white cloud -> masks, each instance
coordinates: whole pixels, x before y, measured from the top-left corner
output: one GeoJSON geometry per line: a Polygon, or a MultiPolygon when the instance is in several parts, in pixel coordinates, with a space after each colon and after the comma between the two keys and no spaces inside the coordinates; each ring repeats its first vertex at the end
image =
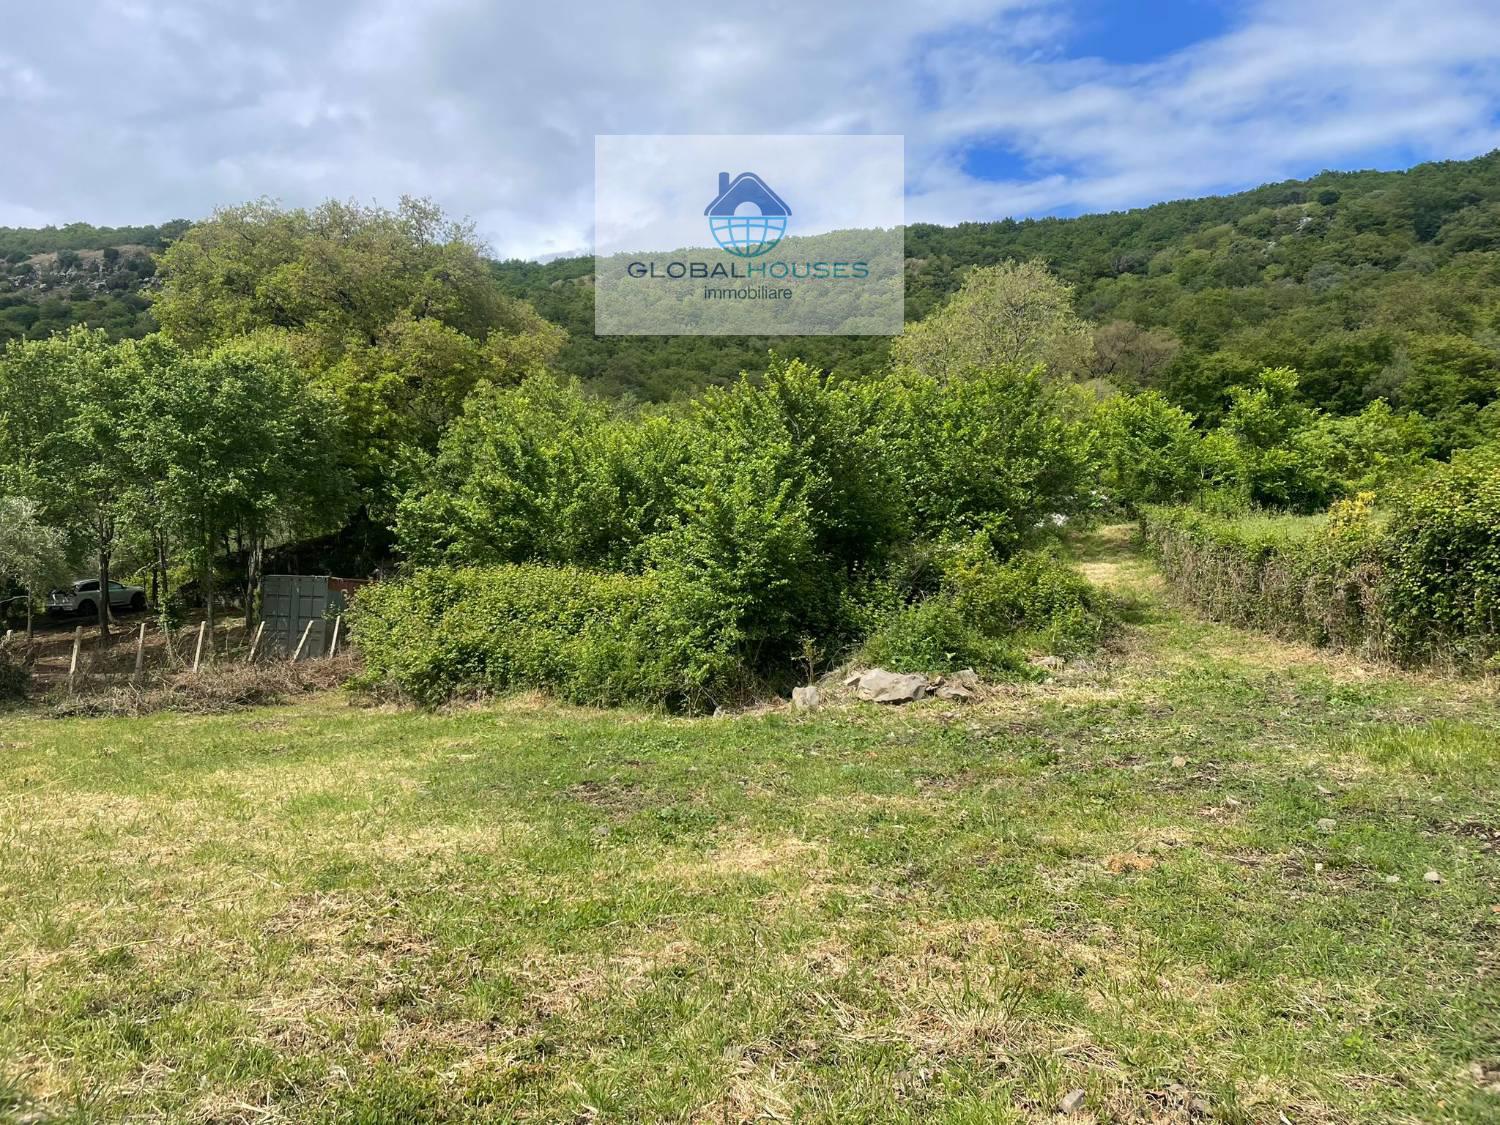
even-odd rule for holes
{"type": "Polygon", "coordinates": [[[1500,145],[1500,6],[1492,0],[1269,0],[1244,7],[1227,34],[1147,65],[1118,65],[1066,57],[1069,0],[835,0],[709,9],[680,1],[536,5],[482,0],[368,0],[310,5],[284,0],[203,3],[83,3],[16,6],[0,51],[0,223],[159,221],[266,194],[299,205],[333,195],[392,203],[402,193],[431,195],[451,212],[473,216],[498,253],[536,255],[577,250],[590,244],[593,136],[597,133],[878,132],[908,135],[909,217],[941,222],[1068,209],[1114,208],[1258,183],[1318,167],[1358,165],[1390,152],[1463,157],[1500,145]],[[1024,157],[1029,171],[1007,182],[979,182],[962,173],[961,151],[974,143],[996,143],[1024,157]]]}

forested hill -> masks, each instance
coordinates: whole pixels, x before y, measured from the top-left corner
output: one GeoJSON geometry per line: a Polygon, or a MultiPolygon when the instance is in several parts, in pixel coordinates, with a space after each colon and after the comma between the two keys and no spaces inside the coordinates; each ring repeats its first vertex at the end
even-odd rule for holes
{"type": "Polygon", "coordinates": [[[0,227],[0,344],[15,338],[43,338],[80,323],[107,330],[113,338],[144,335],[155,328],[146,292],[155,273],[154,256],[192,226],[188,220],[176,220],[161,226],[97,227],[82,223],[36,229],[0,227]]]}
{"type": "MultiPolygon", "coordinates": [[[[1424,164],[1404,172],[1331,172],[1239,193],[1077,218],[969,223],[946,227],[918,224],[908,230],[908,319],[920,318],[958,286],[968,266],[1039,257],[1074,287],[1078,311],[1098,326],[1095,373],[1125,387],[1156,387],[1210,422],[1221,412],[1226,387],[1243,382],[1265,365],[1290,365],[1301,371],[1303,394],[1328,410],[1351,412],[1377,397],[1426,414],[1459,440],[1500,385],[1500,157],[1500,151],[1473,160],[1424,164]]],[[[494,263],[493,272],[504,291],[525,298],[571,334],[558,363],[604,392],[651,400],[673,399],[763,365],[770,348],[845,373],[871,372],[884,361],[888,342],[878,338],[594,337],[590,258],[494,263]]],[[[40,231],[0,229],[0,339],[41,336],[79,321],[106,327],[113,335],[138,335],[150,329],[151,254],[180,233],[185,223],[155,228],[99,229],[78,225],[40,231]]]]}
{"type": "MultiPolygon", "coordinates": [[[[1377,396],[1444,418],[1460,431],[1496,390],[1500,367],[1500,151],[1472,160],[1424,164],[1404,172],[1330,172],[1238,193],[1076,218],[912,226],[908,232],[908,319],[920,318],[958,286],[967,267],[1038,256],[1074,287],[1079,312],[1100,326],[1098,371],[1120,385],[1155,386],[1209,420],[1222,410],[1224,389],[1270,364],[1298,367],[1308,397],[1335,411],[1353,411],[1377,396]]],[[[511,261],[494,267],[508,291],[531,300],[544,315],[570,329],[564,365],[610,389],[664,399],[762,364],[768,346],[804,356],[828,367],[856,371],[876,366],[886,350],[883,340],[833,338],[784,341],[705,337],[624,339],[593,338],[589,259],[564,259],[542,265],[511,261]]]]}

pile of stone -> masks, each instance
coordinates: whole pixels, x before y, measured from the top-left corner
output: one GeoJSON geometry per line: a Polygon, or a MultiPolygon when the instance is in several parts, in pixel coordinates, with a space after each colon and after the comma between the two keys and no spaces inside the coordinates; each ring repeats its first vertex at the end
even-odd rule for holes
{"type": "MultiPolygon", "coordinates": [[[[854,690],[859,699],[878,703],[902,704],[930,697],[951,701],[967,701],[975,698],[981,681],[973,669],[966,669],[946,675],[929,676],[915,673],[897,673],[878,668],[854,671],[844,679],[843,686],[854,690]]],[[[822,703],[819,690],[815,685],[793,689],[792,706],[799,710],[814,710],[822,703]]]]}

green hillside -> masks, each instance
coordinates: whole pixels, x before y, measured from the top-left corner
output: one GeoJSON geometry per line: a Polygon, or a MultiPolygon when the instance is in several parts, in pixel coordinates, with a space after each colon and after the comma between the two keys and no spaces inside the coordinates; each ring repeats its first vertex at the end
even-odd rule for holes
{"type": "Polygon", "coordinates": [[[155,273],[154,256],[192,225],[186,220],[176,220],[161,226],[97,227],[82,223],[36,229],[0,227],[0,344],[15,338],[42,339],[79,324],[106,330],[113,339],[142,336],[156,328],[149,311],[148,291],[155,273]]]}
{"type": "MultiPolygon", "coordinates": [[[[1497,318],[1500,294],[1500,152],[1472,160],[1424,164],[1404,172],[1331,172],[1239,193],[1077,218],[967,223],[951,228],[918,223],[908,230],[908,320],[919,319],[956,288],[968,267],[1014,258],[1040,258],[1075,287],[1078,310],[1103,328],[1098,373],[1121,385],[1155,386],[1208,420],[1223,410],[1223,390],[1270,364],[1295,366],[1309,398],[1333,410],[1350,413],[1378,396],[1444,420],[1446,429],[1465,430],[1500,382],[1497,318]]],[[[785,341],[734,338],[594,339],[589,259],[575,258],[539,264],[509,261],[494,267],[504,287],[571,332],[561,363],[607,389],[652,399],[677,397],[760,365],[768,347],[804,356],[825,367],[857,374],[877,366],[887,347],[884,340],[831,338],[785,341]]]]}
{"type": "MultiPolygon", "coordinates": [[[[1078,311],[1100,327],[1094,373],[1121,387],[1154,387],[1211,423],[1223,412],[1226,387],[1244,383],[1264,366],[1287,365],[1300,370],[1306,399],[1338,413],[1353,413],[1377,397],[1435,419],[1451,446],[1469,443],[1500,379],[1500,161],[1500,151],[1472,160],[1425,164],[1403,172],[1331,172],[1234,194],[1076,218],[912,226],[908,232],[907,319],[919,319],[957,288],[967,268],[1015,258],[1040,258],[1074,287],[1078,311]]],[[[889,344],[881,338],[594,337],[591,258],[565,258],[543,264],[511,260],[491,265],[504,292],[523,298],[570,333],[558,363],[604,393],[652,401],[678,399],[761,366],[771,348],[851,376],[877,370],[889,344]]],[[[149,310],[154,255],[188,225],[179,220],[161,227],[96,228],[81,224],[41,230],[0,229],[0,340],[43,337],[77,322],[104,328],[114,337],[143,335],[154,326],[149,310]]]]}

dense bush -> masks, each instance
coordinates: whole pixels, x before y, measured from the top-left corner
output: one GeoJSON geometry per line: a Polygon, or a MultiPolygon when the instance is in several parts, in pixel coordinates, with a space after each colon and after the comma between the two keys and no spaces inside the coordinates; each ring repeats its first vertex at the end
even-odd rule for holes
{"type": "Polygon", "coordinates": [[[1066,393],[1036,370],[1001,367],[957,373],[946,380],[899,370],[869,387],[876,401],[879,436],[919,540],[964,539],[977,532],[986,536],[993,548],[1005,556],[1022,545],[1047,516],[1076,513],[1088,505],[1088,486],[1096,474],[1087,427],[1071,419],[1066,393]]]}
{"type": "Polygon", "coordinates": [[[1046,531],[1049,515],[1076,510],[1090,467],[1087,436],[1040,374],[999,367],[946,380],[907,371],[862,384],[834,381],[801,362],[773,359],[763,377],[709,393],[679,412],[642,418],[622,415],[587,397],[577,385],[539,374],[511,387],[478,390],[400,507],[400,540],[410,560],[420,564],[526,563],[594,567],[643,575],[674,617],[672,639],[683,651],[660,666],[679,678],[625,691],[523,661],[512,671],[441,675],[430,688],[415,669],[396,676],[421,698],[438,698],[442,687],[535,684],[596,701],[619,697],[665,699],[729,674],[774,683],[790,673],[806,636],[830,659],[864,637],[875,622],[889,628],[931,626],[930,652],[979,653],[991,640],[955,645],[939,607],[916,608],[913,603],[936,589],[938,572],[905,588],[899,572],[912,557],[951,554],[951,544],[974,536],[999,561],[1046,531]],[[701,654],[709,671],[694,671],[683,653],[701,654]]]}
{"type": "Polygon", "coordinates": [[[577,383],[537,374],[510,388],[482,385],[469,399],[462,415],[443,438],[437,455],[420,484],[400,502],[397,515],[398,539],[407,558],[420,565],[542,561],[619,569],[640,569],[645,540],[660,529],[671,505],[680,460],[679,435],[660,418],[636,423],[615,417],[604,404],[585,395],[577,383]]]}
{"type": "Polygon", "coordinates": [[[1323,510],[1331,503],[1366,490],[1383,490],[1407,478],[1422,465],[1433,446],[1431,427],[1417,414],[1396,412],[1385,400],[1375,400],[1358,413],[1340,417],[1312,407],[1301,398],[1299,373],[1283,368],[1262,370],[1228,392],[1229,408],[1220,425],[1207,431],[1196,427],[1194,418],[1153,391],[1108,398],[1098,410],[1096,420],[1104,487],[1112,501],[1131,512],[1143,505],[1203,501],[1210,492],[1239,508],[1261,507],[1306,514],[1323,510]]]}
{"type": "Polygon", "coordinates": [[[1329,517],[1226,516],[1188,508],[1148,508],[1143,515],[1145,534],[1174,590],[1214,619],[1310,643],[1358,650],[1375,658],[1389,655],[1383,573],[1384,538],[1364,496],[1338,505],[1329,517]]]}
{"type": "Polygon", "coordinates": [[[1146,510],[1144,529],[1174,589],[1214,618],[1286,636],[1408,662],[1480,666],[1492,661],[1500,648],[1500,452],[1483,448],[1429,468],[1418,480],[1395,493],[1387,519],[1372,511],[1369,493],[1337,504],[1323,517],[1224,516],[1187,508],[1146,510]]]}
{"type": "Polygon", "coordinates": [[[1112,614],[1103,597],[1053,549],[1026,550],[1003,563],[997,560],[982,538],[978,537],[947,552],[938,590],[922,599],[888,610],[859,651],[862,662],[902,671],[950,670],[967,666],[990,675],[1023,668],[1027,653],[1038,651],[1071,657],[1097,647],[1109,627],[1112,614]]]}
{"type": "Polygon", "coordinates": [[[1181,502],[1192,499],[1204,486],[1204,458],[1202,434],[1195,428],[1193,415],[1172,404],[1154,390],[1135,395],[1118,395],[1105,401],[1099,413],[1098,426],[1104,473],[1104,486],[1113,501],[1133,512],[1140,504],[1181,502]]]}
{"type": "Polygon", "coordinates": [[[696,629],[656,574],[628,575],[530,564],[456,569],[431,569],[362,590],[351,611],[352,630],[367,665],[367,683],[391,685],[423,703],[436,704],[458,695],[541,687],[573,702],[602,705],[631,701],[699,708],[743,690],[745,685],[728,647],[696,629]]]}
{"type": "Polygon", "coordinates": [[[979,544],[970,544],[955,554],[945,571],[944,589],[951,594],[966,619],[988,637],[1011,637],[1013,645],[1071,657],[1096,647],[1109,626],[1112,612],[1104,597],[1053,548],[1024,551],[1002,564],[979,544]]]}
{"type": "Polygon", "coordinates": [[[1451,659],[1468,665],[1487,661],[1500,651],[1500,449],[1490,447],[1459,455],[1449,464],[1435,467],[1401,494],[1387,534],[1387,597],[1397,653],[1407,659],[1451,659]]]}
{"type": "Polygon", "coordinates": [[[858,654],[860,663],[896,671],[930,672],[955,670],[968,667],[988,676],[1018,669],[1023,662],[1009,637],[988,636],[965,616],[962,608],[951,595],[939,594],[891,611],[865,641],[858,654]]]}

